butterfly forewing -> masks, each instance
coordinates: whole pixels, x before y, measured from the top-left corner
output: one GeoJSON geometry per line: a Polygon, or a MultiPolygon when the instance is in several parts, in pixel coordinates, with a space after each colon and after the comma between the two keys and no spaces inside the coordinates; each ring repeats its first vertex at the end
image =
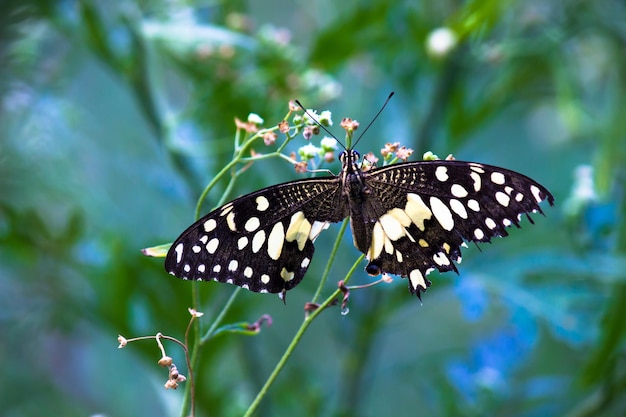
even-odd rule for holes
{"type": "Polygon", "coordinates": [[[339,180],[335,176],[324,178],[299,180],[271,187],[241,197],[211,212],[189,227],[173,244],[166,258],[165,267],[168,272],[183,279],[228,282],[256,292],[277,293],[291,289],[301,281],[308,268],[314,252],[313,242],[320,232],[331,222],[336,222],[347,216],[347,208],[336,204],[340,191],[339,180]]]}

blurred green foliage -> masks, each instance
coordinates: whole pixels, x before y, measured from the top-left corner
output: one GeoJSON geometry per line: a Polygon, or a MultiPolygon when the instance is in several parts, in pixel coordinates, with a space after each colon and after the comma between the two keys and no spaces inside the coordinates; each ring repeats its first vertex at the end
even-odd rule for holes
{"type": "MultiPolygon", "coordinates": [[[[263,1],[3,1],[0,5],[0,363],[3,379],[0,408],[5,416],[66,415],[177,416],[182,392],[162,389],[168,373],[156,364],[161,354],[153,342],[134,343],[118,351],[116,338],[163,333],[182,338],[189,319],[191,284],[166,275],[161,260],[142,257],[140,248],[173,240],[193,219],[194,205],[202,189],[231,157],[236,117],[244,120],[253,111],[269,125],[277,124],[287,111],[288,99],[299,98],[307,107],[332,110],[335,122],[349,116],[367,123],[392,89],[397,95],[358,147],[361,152],[376,151],[387,141],[399,141],[420,153],[427,151],[504,166],[536,178],[554,193],[558,205],[504,240],[466,250],[460,275],[431,276],[433,283],[422,304],[408,295],[405,280],[352,293],[348,316],[329,308],[313,325],[262,404],[259,415],[420,416],[609,416],[626,414],[626,319],[626,237],[624,184],[626,160],[626,6],[621,1],[386,1],[326,3],[263,1]],[[453,34],[450,46],[435,35],[453,34]]],[[[197,370],[199,415],[239,415],[244,412],[275,365],[303,318],[302,304],[310,300],[338,228],[331,228],[316,241],[317,255],[303,283],[290,294],[286,307],[275,297],[242,291],[224,322],[250,322],[270,313],[274,324],[253,337],[224,333],[203,350],[197,370]]],[[[230,197],[294,178],[293,167],[276,161],[251,165],[230,197]]],[[[234,288],[211,283],[197,286],[206,321],[217,315],[234,288]]],[[[342,259],[334,266],[327,290],[329,295],[358,254],[346,236],[342,259]]],[[[165,345],[182,372],[183,359],[178,347],[165,345]]],[[[221,198],[225,183],[210,195],[204,211],[221,198]]],[[[352,283],[367,283],[369,278],[360,270],[352,283]]]]}

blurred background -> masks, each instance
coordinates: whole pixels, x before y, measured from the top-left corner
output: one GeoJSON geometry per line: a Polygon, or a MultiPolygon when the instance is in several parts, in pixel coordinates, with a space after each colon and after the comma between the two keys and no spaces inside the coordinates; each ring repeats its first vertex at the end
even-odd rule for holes
{"type": "MultiPolygon", "coordinates": [[[[203,188],[232,156],[235,117],[245,120],[251,111],[260,115],[268,128],[283,119],[289,99],[298,98],[309,108],[332,110],[335,134],[342,140],[341,117],[369,122],[391,90],[397,94],[358,146],[361,153],[378,152],[385,142],[398,142],[415,149],[414,161],[426,151],[502,166],[531,176],[552,191],[557,203],[505,239],[465,250],[459,274],[429,275],[433,283],[421,302],[410,296],[405,279],[352,293],[349,314],[341,315],[339,307],[328,309],[315,321],[265,399],[258,416],[613,416],[626,414],[626,226],[623,221],[626,150],[626,5],[620,1],[369,1],[320,2],[155,0],[147,1],[3,0],[0,4],[0,363],[2,381],[0,408],[4,416],[178,416],[183,392],[163,389],[168,372],[156,364],[161,355],[153,341],[136,342],[118,351],[117,334],[131,337],[164,333],[182,339],[189,317],[191,285],[165,274],[162,259],[142,257],[141,248],[173,241],[193,220],[195,203],[203,188]]],[[[289,293],[286,307],[277,297],[241,291],[224,322],[253,321],[269,313],[274,323],[255,336],[222,335],[204,347],[197,374],[199,416],[235,416],[244,413],[303,320],[303,304],[312,298],[338,229],[335,225],[317,239],[317,254],[302,284],[289,293]]],[[[290,165],[277,160],[256,162],[240,179],[230,197],[298,177],[290,165]]],[[[203,323],[210,323],[235,288],[209,282],[198,286],[203,323]]],[[[330,294],[358,255],[348,235],[323,293],[330,294]]],[[[226,183],[213,190],[203,208],[205,214],[220,199],[226,183]]],[[[183,374],[187,374],[179,347],[165,344],[183,374]]],[[[371,281],[360,267],[351,284],[371,281]]],[[[288,147],[288,153],[305,144],[301,136],[288,147]]]]}

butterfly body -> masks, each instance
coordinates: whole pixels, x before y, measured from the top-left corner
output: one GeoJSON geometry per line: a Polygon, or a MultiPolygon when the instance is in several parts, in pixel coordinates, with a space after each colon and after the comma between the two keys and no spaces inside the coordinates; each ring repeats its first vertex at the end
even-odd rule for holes
{"type": "Polygon", "coordinates": [[[553,198],[547,189],[524,175],[498,167],[464,161],[425,161],[400,163],[364,171],[359,167],[359,154],[353,150],[345,150],[340,156],[342,167],[339,175],[297,180],[269,187],[238,198],[211,212],[189,227],[173,244],[166,258],[165,269],[171,274],[184,279],[227,282],[257,292],[284,293],[293,288],[302,280],[314,254],[314,241],[328,225],[349,217],[355,246],[369,260],[365,270],[371,275],[386,273],[408,277],[410,292],[418,295],[431,284],[426,275],[434,269],[444,272],[457,269],[455,264],[461,261],[461,247],[465,241],[488,242],[493,236],[507,236],[506,226],[519,226],[520,215],[541,211],[539,203],[546,199],[553,205],[553,198]]]}

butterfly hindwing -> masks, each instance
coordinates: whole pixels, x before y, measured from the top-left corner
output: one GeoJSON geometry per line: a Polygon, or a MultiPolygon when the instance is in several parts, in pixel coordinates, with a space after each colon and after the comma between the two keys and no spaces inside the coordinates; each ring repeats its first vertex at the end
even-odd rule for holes
{"type": "Polygon", "coordinates": [[[313,242],[320,232],[331,222],[339,221],[347,215],[346,208],[333,204],[340,190],[338,179],[334,177],[306,179],[273,186],[244,196],[222,206],[206,215],[188,228],[172,245],[165,262],[165,269],[173,275],[190,280],[213,280],[234,284],[256,292],[278,293],[291,289],[301,281],[308,268],[314,252],[313,242]]]}

